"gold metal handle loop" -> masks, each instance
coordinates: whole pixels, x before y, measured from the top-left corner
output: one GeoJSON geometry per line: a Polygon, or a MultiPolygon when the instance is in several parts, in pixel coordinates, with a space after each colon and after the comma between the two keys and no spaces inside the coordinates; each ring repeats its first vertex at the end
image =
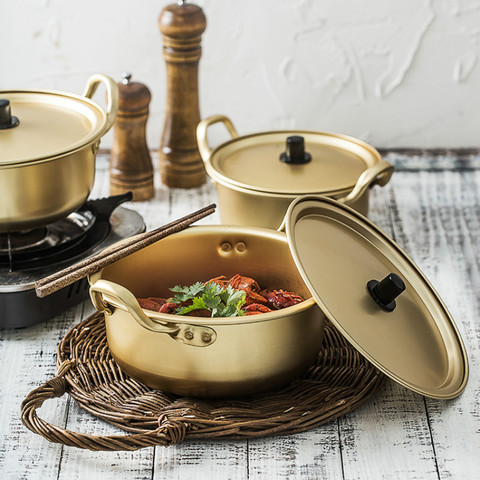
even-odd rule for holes
{"type": "Polygon", "coordinates": [[[383,186],[387,184],[393,173],[394,167],[389,163],[385,161],[381,161],[380,163],[374,165],[363,172],[358,179],[354,188],[347,196],[336,200],[343,203],[352,203],[359,199],[364,194],[367,189],[377,185],[383,186]]]}
{"type": "Polygon", "coordinates": [[[232,137],[233,139],[239,136],[233,124],[229,118],[225,116],[221,115],[214,115],[203,120],[198,123],[196,134],[197,132],[197,139],[199,151],[202,158],[205,163],[207,163],[213,150],[209,146],[207,138],[207,129],[214,124],[219,123],[223,123],[232,137]]]}
{"type": "Polygon", "coordinates": [[[107,105],[105,113],[107,117],[105,127],[102,135],[108,131],[112,126],[115,120],[118,108],[119,94],[119,89],[117,84],[108,76],[100,74],[96,74],[90,77],[84,90],[83,96],[92,99],[99,85],[102,84],[106,87],[107,105]]]}
{"type": "Polygon", "coordinates": [[[216,333],[212,328],[201,325],[192,325],[184,323],[174,324],[169,325],[158,320],[155,320],[146,315],[133,294],[126,288],[113,282],[103,279],[98,279],[90,288],[90,296],[93,304],[98,311],[111,315],[115,309],[115,303],[126,310],[141,327],[156,333],[164,333],[169,335],[174,339],[182,342],[188,345],[202,347],[208,346],[214,343],[217,337],[216,333]]]}

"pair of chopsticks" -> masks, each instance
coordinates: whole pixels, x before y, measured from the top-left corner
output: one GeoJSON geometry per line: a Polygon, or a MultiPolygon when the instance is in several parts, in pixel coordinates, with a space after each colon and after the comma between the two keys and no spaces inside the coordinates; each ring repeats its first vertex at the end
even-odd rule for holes
{"type": "Polygon", "coordinates": [[[36,296],[42,298],[71,284],[78,280],[98,271],[110,264],[123,258],[152,244],[165,237],[183,230],[193,223],[215,212],[216,204],[210,205],[161,227],[145,233],[134,236],[118,245],[103,251],[40,280],[35,283],[36,296]]]}

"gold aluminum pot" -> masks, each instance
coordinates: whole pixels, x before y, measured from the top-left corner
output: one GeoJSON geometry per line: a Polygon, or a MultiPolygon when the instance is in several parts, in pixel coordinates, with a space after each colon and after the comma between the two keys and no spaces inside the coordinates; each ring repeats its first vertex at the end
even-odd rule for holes
{"type": "Polygon", "coordinates": [[[311,296],[297,269],[290,253],[286,235],[258,227],[218,226],[196,226],[168,237],[107,267],[89,277],[91,298],[96,308],[105,313],[106,328],[108,344],[113,356],[122,369],[133,377],[152,387],[177,394],[210,397],[235,396],[268,391],[284,385],[305,372],[314,362],[322,343],[325,317],[311,296]],[[162,314],[140,308],[136,298],[152,296],[172,296],[169,288],[177,284],[185,285],[222,275],[230,276],[236,273],[254,277],[263,288],[281,287],[302,295],[307,300],[290,308],[263,314],[229,318],[205,318],[162,314]]]}
{"type": "Polygon", "coordinates": [[[276,229],[280,224],[290,203],[299,196],[312,194],[327,196],[347,205],[367,216],[368,211],[369,189],[375,185],[385,186],[392,176],[393,166],[382,159],[377,150],[362,141],[343,135],[322,132],[300,131],[276,131],[240,136],[229,118],[217,114],[201,121],[197,128],[198,147],[208,174],[216,185],[221,222],[227,224],[257,226],[276,229]],[[207,130],[216,123],[222,123],[233,138],[211,149],[207,140],[207,130]],[[289,140],[302,138],[304,143],[301,147],[289,140]],[[300,147],[300,161],[290,161],[297,152],[296,158],[300,147]]]}
{"type": "Polygon", "coordinates": [[[51,91],[0,91],[0,190],[2,194],[0,205],[0,232],[23,230],[50,223],[64,217],[82,205],[88,197],[93,186],[95,174],[95,157],[101,138],[113,125],[118,105],[118,86],[111,78],[98,74],[88,80],[83,96],[51,91]],[[107,101],[105,110],[91,100],[100,83],[106,86],[107,101]]]}

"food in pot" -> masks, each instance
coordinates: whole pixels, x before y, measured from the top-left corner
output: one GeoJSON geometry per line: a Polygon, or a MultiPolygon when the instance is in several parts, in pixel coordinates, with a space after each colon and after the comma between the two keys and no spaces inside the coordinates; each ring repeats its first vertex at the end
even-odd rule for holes
{"type": "Polygon", "coordinates": [[[162,313],[208,317],[232,317],[265,313],[289,307],[303,301],[302,297],[292,292],[288,292],[281,289],[261,289],[257,281],[252,278],[236,274],[231,278],[227,280],[225,276],[221,276],[213,278],[204,283],[198,282],[190,286],[176,286],[169,289],[176,294],[170,298],[155,297],[139,298],[138,302],[142,308],[162,313]]]}

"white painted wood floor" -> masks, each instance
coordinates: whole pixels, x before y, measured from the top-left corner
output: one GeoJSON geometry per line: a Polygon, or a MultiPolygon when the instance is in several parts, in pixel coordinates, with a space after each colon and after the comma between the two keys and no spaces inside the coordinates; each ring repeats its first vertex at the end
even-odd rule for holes
{"type": "MultiPolygon", "coordinates": [[[[24,329],[0,331],[0,477],[5,480],[26,479],[266,479],[279,478],[371,480],[382,479],[474,479],[480,477],[480,294],[480,157],[473,154],[460,158],[447,154],[428,157],[420,153],[416,156],[391,153],[384,156],[398,167],[388,186],[371,190],[371,207],[369,217],[392,237],[414,260],[430,280],[452,313],[467,347],[470,364],[470,378],[465,392],[453,401],[438,401],[425,398],[389,381],[363,406],[343,418],[306,433],[276,438],[235,441],[188,441],[172,447],[149,448],[133,452],[92,452],[54,444],[26,429],[20,421],[20,404],[29,392],[55,375],[55,353],[57,345],[69,329],[94,311],[92,305],[87,301],[42,324],[24,329]]],[[[156,196],[153,201],[126,205],[140,211],[149,230],[217,200],[214,189],[210,184],[194,190],[169,190],[160,185],[157,174],[156,196]]],[[[46,402],[39,412],[40,416],[52,423],[74,431],[99,435],[123,433],[79,409],[73,400],[65,397],[46,402]]],[[[108,195],[108,155],[102,153],[97,160],[98,173],[91,199],[108,195]]],[[[216,214],[201,223],[219,223],[216,214]]]]}

